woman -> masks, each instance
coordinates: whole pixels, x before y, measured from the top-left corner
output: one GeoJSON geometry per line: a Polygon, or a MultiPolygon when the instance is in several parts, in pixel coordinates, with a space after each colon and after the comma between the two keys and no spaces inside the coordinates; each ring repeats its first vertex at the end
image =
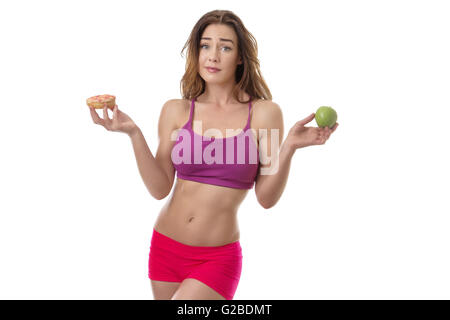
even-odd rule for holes
{"type": "Polygon", "coordinates": [[[156,157],[152,155],[140,130],[130,117],[114,106],[113,119],[109,118],[106,105],[103,111],[104,119],[100,118],[94,109],[90,110],[94,123],[104,126],[107,130],[127,133],[131,138],[141,177],[152,196],[159,200],[165,198],[171,191],[176,170],[177,178],[173,193],[161,211],[154,226],[149,257],[149,276],[155,299],[232,299],[237,288],[242,268],[242,255],[237,217],[238,208],[253,185],[259,203],[265,208],[273,207],[281,196],[287,181],[292,157],[296,149],[312,145],[323,144],[336,129],[337,124],[331,129],[304,126],[314,118],[314,113],[294,125],[283,142],[283,122],[281,108],[271,100],[272,96],[260,73],[256,41],[237,16],[230,11],[216,10],[206,14],[197,22],[183,50],[188,46],[187,67],[181,82],[183,99],[168,100],[162,108],[158,124],[159,144],[156,157]],[[229,129],[235,130],[231,135],[229,129]]]}

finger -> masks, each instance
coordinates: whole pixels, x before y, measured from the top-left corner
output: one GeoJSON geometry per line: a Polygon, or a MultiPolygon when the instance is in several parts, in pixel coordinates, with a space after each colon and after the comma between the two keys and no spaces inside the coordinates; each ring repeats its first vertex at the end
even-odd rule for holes
{"type": "Polygon", "coordinates": [[[315,115],[315,113],[312,113],[312,114],[302,120],[298,121],[296,124],[300,126],[304,126],[306,124],[310,122],[314,119],[315,115]]]}
{"type": "Polygon", "coordinates": [[[316,144],[324,144],[326,140],[325,137],[321,136],[319,137],[317,137],[315,145],[316,144]]]}
{"type": "Polygon", "coordinates": [[[103,109],[104,121],[104,126],[108,131],[112,130],[112,122],[110,118],[109,117],[108,112],[108,108],[106,104],[105,104],[103,109]]]}
{"type": "Polygon", "coordinates": [[[104,124],[103,119],[100,118],[97,113],[93,107],[89,107],[91,115],[92,118],[94,123],[97,124],[103,125],[104,124]]]}
{"type": "Polygon", "coordinates": [[[322,127],[324,128],[319,128],[319,132],[321,133],[319,133],[321,138],[325,138],[328,134],[327,127],[322,127]]]}
{"type": "Polygon", "coordinates": [[[324,137],[322,132],[320,128],[319,131],[318,129],[316,133],[316,137],[315,139],[317,144],[320,144],[322,141],[324,137]]]}
{"type": "Polygon", "coordinates": [[[116,131],[118,126],[118,116],[117,105],[115,105],[113,109],[113,115],[111,127],[111,130],[116,131]]]}
{"type": "Polygon", "coordinates": [[[118,119],[118,113],[117,109],[118,111],[118,107],[119,106],[115,105],[113,111],[113,121],[118,119]]]}
{"type": "Polygon", "coordinates": [[[331,130],[331,134],[332,133],[335,131],[339,124],[337,123],[335,123],[335,124],[331,130]]]}
{"type": "Polygon", "coordinates": [[[326,130],[322,130],[319,135],[319,143],[322,144],[327,140],[327,135],[326,130]]]}
{"type": "Polygon", "coordinates": [[[103,114],[105,122],[105,123],[109,123],[111,121],[109,117],[107,109],[108,109],[106,103],[103,108],[103,114]]]}

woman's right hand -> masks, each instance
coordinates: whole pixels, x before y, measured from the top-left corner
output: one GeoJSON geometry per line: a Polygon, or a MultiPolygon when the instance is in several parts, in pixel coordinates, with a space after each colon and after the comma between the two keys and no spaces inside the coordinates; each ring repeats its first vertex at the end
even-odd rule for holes
{"type": "Polygon", "coordinates": [[[106,103],[103,109],[103,113],[104,119],[100,118],[94,108],[89,106],[90,112],[94,123],[101,125],[109,131],[122,132],[127,134],[130,136],[134,133],[139,129],[132,119],[126,114],[118,109],[118,105],[115,105],[113,111],[113,119],[109,119],[106,103]]]}

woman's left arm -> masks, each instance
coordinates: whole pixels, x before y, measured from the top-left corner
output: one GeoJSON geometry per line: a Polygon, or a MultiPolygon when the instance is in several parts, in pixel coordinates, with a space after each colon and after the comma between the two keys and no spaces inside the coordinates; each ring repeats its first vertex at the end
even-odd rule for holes
{"type": "Polygon", "coordinates": [[[332,128],[305,127],[305,125],[314,119],[314,113],[304,119],[297,122],[290,130],[285,140],[283,142],[283,135],[284,129],[281,108],[275,103],[271,101],[266,101],[259,109],[257,123],[257,127],[260,128],[259,137],[259,151],[261,164],[256,180],[255,191],[258,202],[266,209],[273,207],[279,200],[285,188],[289,174],[291,161],[296,149],[314,145],[324,144],[332,133],[336,130],[338,123],[332,128]]]}

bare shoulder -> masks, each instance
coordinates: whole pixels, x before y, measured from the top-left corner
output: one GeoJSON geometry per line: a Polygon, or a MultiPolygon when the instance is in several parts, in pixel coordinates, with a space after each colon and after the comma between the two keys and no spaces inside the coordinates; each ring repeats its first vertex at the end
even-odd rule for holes
{"type": "MultiPolygon", "coordinates": [[[[185,118],[186,112],[189,112],[189,101],[185,99],[170,99],[165,102],[165,103],[162,108],[162,113],[165,113],[167,116],[167,118],[170,118],[175,128],[178,128],[182,126],[183,121],[185,118]]],[[[186,120],[184,122],[188,120],[186,118],[186,120]]]]}
{"type": "Polygon", "coordinates": [[[165,107],[169,109],[174,112],[183,110],[184,109],[187,102],[187,100],[185,99],[170,99],[166,101],[163,107],[165,107]]]}
{"type": "Polygon", "coordinates": [[[267,100],[259,99],[254,102],[253,107],[254,105],[253,115],[255,126],[258,128],[263,128],[276,127],[279,122],[282,121],[282,114],[281,107],[275,102],[271,100],[267,100]]]}

